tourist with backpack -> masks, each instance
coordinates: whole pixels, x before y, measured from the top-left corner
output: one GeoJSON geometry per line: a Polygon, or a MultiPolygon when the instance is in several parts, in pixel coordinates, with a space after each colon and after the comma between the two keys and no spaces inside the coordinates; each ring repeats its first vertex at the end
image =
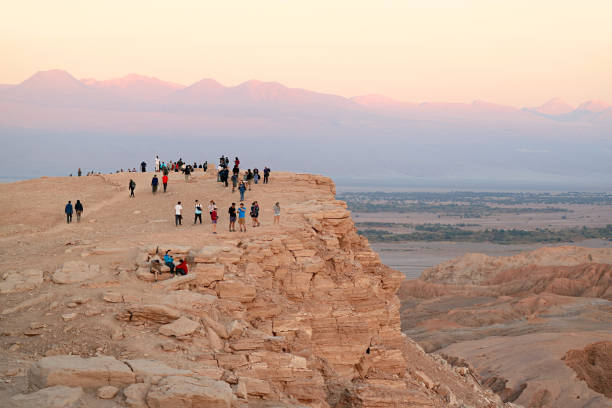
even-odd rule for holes
{"type": "Polygon", "coordinates": [[[259,226],[260,224],[258,220],[259,214],[259,207],[257,201],[254,201],[251,206],[250,210],[250,214],[252,221],[252,226],[255,227],[259,226]]]}
{"type": "Polygon", "coordinates": [[[81,216],[83,212],[83,206],[79,199],[77,201],[74,207],[76,214],[77,218],[77,222],[80,222],[81,216]]]}

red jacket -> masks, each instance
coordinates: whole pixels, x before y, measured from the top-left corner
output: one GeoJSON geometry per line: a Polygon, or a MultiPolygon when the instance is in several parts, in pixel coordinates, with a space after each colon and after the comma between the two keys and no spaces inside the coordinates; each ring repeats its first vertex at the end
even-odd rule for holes
{"type": "Polygon", "coordinates": [[[217,220],[218,216],[216,210],[213,210],[211,213],[211,220],[217,220]]]}
{"type": "Polygon", "coordinates": [[[168,182],[168,176],[164,175],[162,178],[162,183],[165,184],[168,182]]]}
{"type": "Polygon", "coordinates": [[[186,262],[183,261],[183,262],[176,266],[175,269],[179,269],[183,270],[185,275],[188,273],[188,267],[186,263],[186,262]]]}

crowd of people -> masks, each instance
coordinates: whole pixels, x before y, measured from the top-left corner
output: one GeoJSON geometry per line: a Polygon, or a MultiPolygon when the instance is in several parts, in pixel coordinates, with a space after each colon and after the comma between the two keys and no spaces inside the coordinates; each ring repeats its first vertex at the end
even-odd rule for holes
{"type": "MultiPolygon", "coordinates": [[[[246,232],[246,215],[248,209],[252,228],[260,226],[260,209],[258,201],[252,201],[249,209],[245,204],[245,193],[252,190],[253,186],[259,184],[260,179],[264,185],[269,183],[271,170],[267,165],[261,172],[258,168],[248,169],[241,173],[239,157],[234,158],[230,175],[230,161],[229,157],[222,155],[216,168],[217,182],[228,188],[230,179],[232,184],[232,193],[239,192],[239,206],[234,201],[228,209],[230,233],[236,231],[235,223],[238,222],[240,232],[246,232]]],[[[152,194],[156,194],[160,185],[160,179],[157,173],[161,173],[161,184],[165,194],[168,190],[169,173],[184,173],[185,182],[189,182],[191,174],[199,168],[207,173],[209,167],[208,162],[188,164],[181,158],[175,161],[162,162],[156,154],[155,161],[155,172],[151,180],[151,188],[152,194]]],[[[68,223],[72,223],[72,214],[76,211],[78,223],[83,211],[83,205],[78,199],[73,208],[71,201],[66,204],[65,211],[68,223]]],[[[208,208],[213,234],[217,234],[217,223],[220,217],[217,206],[211,199],[208,208]]],[[[174,207],[175,223],[177,227],[182,226],[184,208],[180,200],[174,207]]],[[[198,223],[202,224],[203,207],[199,200],[195,200],[194,207],[194,225],[198,223]]],[[[278,201],[273,207],[274,218],[273,225],[279,225],[281,210],[278,201]]],[[[131,178],[128,185],[130,199],[135,197],[136,182],[131,178]]],[[[142,172],[146,172],[147,163],[143,160],[140,165],[142,172]]],[[[82,175],[82,169],[78,168],[78,176],[82,175]]],[[[128,169],[129,172],[136,172],[136,168],[132,170],[128,169]]],[[[87,175],[96,174],[88,171],[87,175]]]]}

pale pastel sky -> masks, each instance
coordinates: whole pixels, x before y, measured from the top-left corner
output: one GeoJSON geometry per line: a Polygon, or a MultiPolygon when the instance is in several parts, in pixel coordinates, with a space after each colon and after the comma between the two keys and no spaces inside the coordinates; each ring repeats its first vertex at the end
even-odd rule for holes
{"type": "Polygon", "coordinates": [[[589,99],[601,99],[612,104],[612,0],[400,0],[396,1],[324,0],[251,0],[215,1],[193,0],[160,1],[150,0],[113,0],[95,1],[75,0],[3,1],[0,17],[0,83],[18,83],[37,71],[55,68],[65,69],[78,78],[108,79],[136,73],[185,84],[212,77],[225,85],[234,85],[249,79],[277,81],[289,86],[349,96],[378,93],[404,101],[432,101],[465,102],[477,99],[518,106],[538,105],[556,95],[575,105],[589,99]]]}

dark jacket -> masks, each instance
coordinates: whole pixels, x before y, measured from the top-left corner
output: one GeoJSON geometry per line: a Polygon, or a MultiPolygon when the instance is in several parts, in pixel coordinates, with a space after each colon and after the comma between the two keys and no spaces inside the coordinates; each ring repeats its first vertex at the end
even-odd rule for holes
{"type": "Polygon", "coordinates": [[[83,211],[83,206],[81,202],[79,201],[78,200],[74,207],[75,210],[78,211],[83,211]]]}
{"type": "Polygon", "coordinates": [[[72,214],[73,212],[73,207],[71,203],[67,203],[69,204],[66,204],[65,209],[65,213],[68,214],[72,214]]]}

